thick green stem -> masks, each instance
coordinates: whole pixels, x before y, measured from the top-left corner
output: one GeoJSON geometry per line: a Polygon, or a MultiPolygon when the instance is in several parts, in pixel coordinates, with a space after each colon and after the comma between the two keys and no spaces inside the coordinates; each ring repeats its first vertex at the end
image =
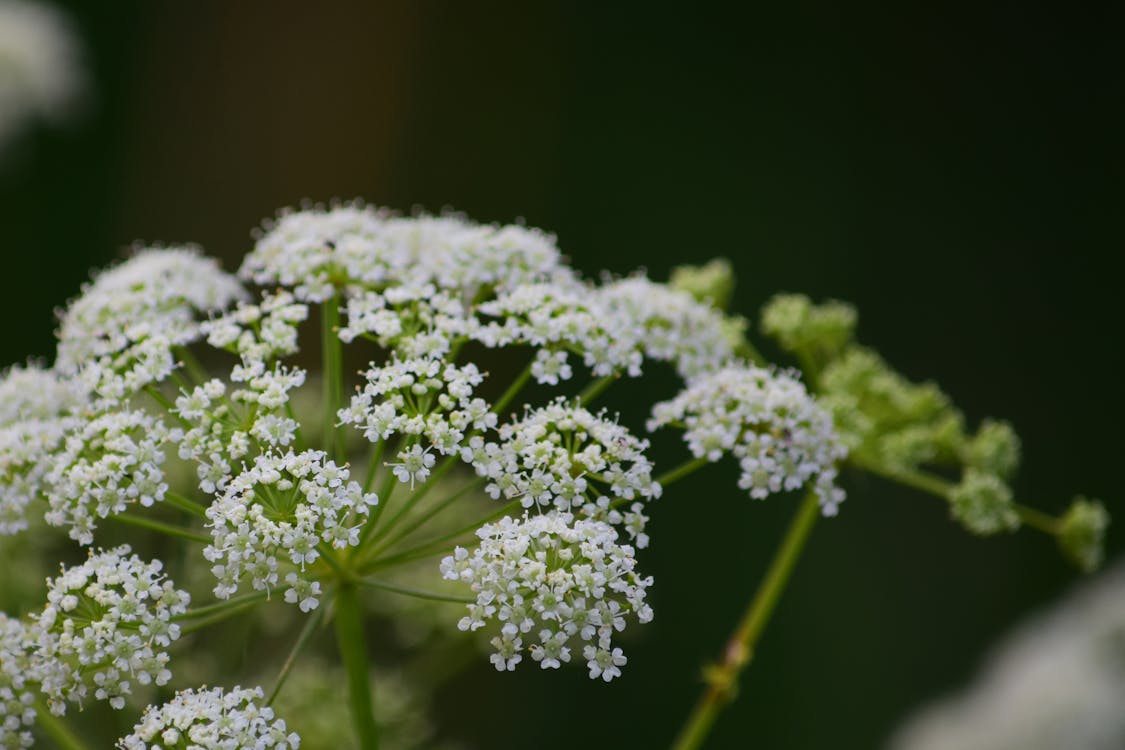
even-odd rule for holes
{"type": "Polygon", "coordinates": [[[36,722],[46,735],[62,750],[88,750],[86,745],[66,724],[61,718],[53,715],[43,701],[37,700],[35,704],[36,722]]]}
{"type": "Polygon", "coordinates": [[[322,334],[323,396],[325,409],[323,431],[323,447],[338,464],[344,461],[343,440],[337,425],[337,412],[341,408],[343,387],[342,378],[342,343],[337,333],[340,317],[338,296],[334,295],[321,306],[322,334]]]}
{"type": "Polygon", "coordinates": [[[373,713],[373,705],[369,674],[369,666],[361,608],[356,586],[351,582],[341,586],[336,601],[335,623],[338,649],[347,673],[349,704],[354,727],[359,744],[365,750],[376,750],[378,746],[378,732],[373,713]]]}
{"type": "Polygon", "coordinates": [[[810,491],[804,499],[767,571],[766,575],[731,636],[718,663],[711,665],[705,672],[707,687],[672,746],[673,750],[694,750],[702,746],[719,714],[735,697],[739,675],[752,658],[754,649],[777,604],[819,514],[818,497],[810,491]]]}

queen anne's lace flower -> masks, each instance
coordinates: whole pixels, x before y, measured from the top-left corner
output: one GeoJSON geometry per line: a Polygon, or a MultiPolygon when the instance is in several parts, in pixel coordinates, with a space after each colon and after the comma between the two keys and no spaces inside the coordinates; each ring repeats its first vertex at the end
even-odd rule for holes
{"type": "Polygon", "coordinates": [[[222,310],[246,294],[237,280],[221,270],[216,262],[192,248],[144,249],[129,260],[98,275],[61,315],[56,367],[67,374],[91,366],[94,370],[93,380],[103,390],[135,390],[166,375],[171,365],[171,347],[187,345],[201,337],[199,318],[222,310]],[[114,385],[114,376],[120,376],[124,381],[114,385]]]}
{"type": "Polygon", "coordinates": [[[47,697],[52,713],[65,714],[65,702],[82,702],[92,690],[95,699],[108,701],[113,708],[123,709],[133,679],[142,684],[166,685],[171,676],[166,648],[181,635],[174,618],[184,613],[191,597],[163,576],[161,561],[144,562],[126,546],[92,554],[85,564],[63,569],[59,577],[48,580],[48,604],[35,618],[34,662],[38,668],[42,691],[47,697]]]}
{"type": "Polygon", "coordinates": [[[470,303],[481,289],[509,286],[561,273],[559,252],[551,235],[521,226],[478,225],[458,216],[399,217],[368,207],[348,204],[325,210],[320,208],[284,213],[266,226],[253,251],[245,257],[240,275],[260,285],[278,284],[293,289],[299,300],[320,302],[328,299],[337,287],[380,289],[390,286],[434,284],[439,289],[454,290],[470,303]]]}
{"type": "Polygon", "coordinates": [[[30,729],[37,713],[34,708],[34,693],[28,683],[34,681],[35,673],[28,655],[28,628],[22,621],[10,618],[0,611],[0,749],[13,750],[32,747],[33,739],[30,729]]]}
{"type": "Polygon", "coordinates": [[[846,450],[836,434],[831,417],[813,398],[796,378],[788,374],[747,365],[729,367],[693,380],[675,399],[655,405],[648,426],[650,430],[670,423],[685,427],[684,438],[694,456],[716,462],[727,451],[739,459],[741,471],[739,486],[758,500],[779,492],[799,489],[811,481],[825,515],[834,515],[845,494],[835,485],[837,463],[845,458],[846,450]]]}
{"type": "Polygon", "coordinates": [[[46,496],[50,507],[44,518],[53,526],[69,526],[69,536],[83,545],[91,544],[98,519],[123,512],[134,502],[146,507],[163,499],[167,487],[162,466],[165,459],[164,446],[173,436],[163,421],[147,412],[138,409],[106,412],[80,424],[68,434],[46,477],[46,496]]]}
{"type": "Polygon", "coordinates": [[[614,679],[627,659],[612,642],[614,633],[623,630],[630,615],[643,623],[652,620],[652,609],[645,601],[646,590],[653,580],[637,575],[633,547],[617,544],[618,533],[605,522],[577,519],[570,513],[553,511],[517,520],[506,516],[499,523],[484,525],[477,533],[481,543],[471,552],[460,547],[440,564],[444,578],[468,583],[477,597],[457,626],[462,630],[477,630],[495,619],[500,625],[500,633],[490,641],[496,650],[490,659],[498,671],[513,670],[521,660],[525,647],[543,669],[556,668],[572,659],[572,641],[581,643],[591,678],[614,679]]]}
{"type": "Polygon", "coordinates": [[[605,284],[597,290],[599,306],[604,310],[605,324],[616,336],[634,340],[646,358],[674,363],[682,377],[691,377],[700,373],[712,371],[728,363],[733,354],[725,333],[726,327],[722,315],[713,307],[698,301],[688,293],[649,280],[640,275],[605,284]]]}
{"type": "MultiPolygon", "coordinates": [[[[488,479],[486,490],[493,498],[520,499],[524,507],[553,507],[564,511],[575,510],[590,518],[619,523],[623,518],[614,508],[624,502],[659,497],[662,488],[651,477],[651,464],[644,454],[649,444],[635,437],[624,427],[606,418],[605,414],[594,415],[585,409],[559,399],[544,407],[529,411],[521,418],[499,428],[496,443],[475,436],[462,451],[463,460],[472,464],[478,475],[488,479]]],[[[643,533],[645,519],[636,503],[626,528],[642,548],[647,540],[643,533]]]]}
{"type": "Polygon", "coordinates": [[[285,575],[285,600],[307,612],[317,606],[320,586],[305,569],[319,558],[318,546],[323,543],[338,549],[356,545],[369,507],[378,503],[375,494],[364,494],[357,482],[349,482],[349,470],[326,460],[326,454],[317,450],[281,455],[262,455],[229,482],[223,492],[206,510],[213,541],[204,552],[218,581],[213,593],[224,600],[236,592],[242,579],[248,577],[254,589],[268,591],[278,586],[282,566],[296,568],[285,575]]]}
{"type": "Polygon", "coordinates": [[[42,493],[45,478],[51,467],[51,459],[58,452],[69,429],[79,423],[76,414],[82,411],[86,402],[82,390],[53,371],[34,365],[15,367],[0,375],[0,535],[14,534],[27,528],[27,506],[42,493]]]}
{"type": "Polygon", "coordinates": [[[432,449],[444,455],[458,454],[468,432],[495,427],[496,417],[483,399],[473,397],[475,387],[482,382],[483,376],[472,362],[460,367],[432,359],[391,360],[382,366],[373,365],[364,374],[367,384],[353,396],[349,407],[339,410],[340,423],[356,425],[368,440],[375,442],[400,434],[425,445],[424,449],[416,445],[405,448],[399,454],[400,465],[410,456],[419,455],[432,449]]]}
{"type": "Polygon", "coordinates": [[[273,710],[264,703],[264,694],[260,688],[244,689],[236,687],[228,691],[218,688],[180,691],[169,703],[147,708],[132,733],[118,741],[117,747],[123,750],[154,750],[255,749],[296,750],[300,745],[300,738],[295,732],[289,732],[285,720],[275,717],[273,710]]]}

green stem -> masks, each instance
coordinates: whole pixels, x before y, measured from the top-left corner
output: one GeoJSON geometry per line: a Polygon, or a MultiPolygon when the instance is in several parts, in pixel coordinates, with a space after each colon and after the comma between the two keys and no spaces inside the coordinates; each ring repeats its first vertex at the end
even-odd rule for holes
{"type": "Polygon", "coordinates": [[[188,373],[196,382],[196,384],[202,384],[210,381],[210,376],[206,369],[199,362],[187,347],[176,347],[174,351],[181,361],[188,373]]]}
{"type": "Polygon", "coordinates": [[[491,409],[492,412],[499,415],[518,394],[526,384],[531,376],[531,369],[534,359],[527,364],[514,381],[502,395],[494,403],[491,409]]]}
{"type": "Polygon", "coordinates": [[[335,623],[338,649],[347,673],[349,703],[353,724],[360,746],[366,750],[376,750],[378,746],[378,732],[373,713],[373,704],[369,673],[369,662],[366,647],[362,613],[356,586],[350,582],[341,586],[336,601],[336,612],[335,623]]]}
{"type": "Polygon", "coordinates": [[[45,703],[41,700],[36,700],[35,706],[37,724],[61,750],[88,750],[87,746],[66,724],[62,719],[51,714],[45,703]]]}
{"type": "Polygon", "coordinates": [[[343,452],[342,437],[337,427],[337,413],[341,406],[342,392],[342,343],[337,334],[340,317],[338,296],[334,295],[324,302],[321,308],[322,332],[323,392],[325,412],[323,430],[323,447],[337,463],[343,462],[343,452]]]}
{"type": "Polygon", "coordinates": [[[208,536],[196,533],[190,530],[153,520],[145,518],[123,514],[117,514],[109,516],[112,520],[129,525],[147,529],[171,536],[210,545],[212,539],[208,536]]]}
{"type": "Polygon", "coordinates": [[[1057,536],[1060,532],[1061,528],[1061,521],[1054,517],[1037,509],[1024,505],[1016,503],[1015,508],[1022,522],[1031,527],[1053,536],[1057,536]]]}
{"type": "Polygon", "coordinates": [[[391,548],[429,521],[458,499],[477,488],[487,480],[483,477],[477,477],[472,481],[412,520],[408,525],[392,538],[385,541],[372,552],[373,556],[377,557],[380,552],[391,548]]]}
{"type": "Polygon", "coordinates": [[[365,586],[423,599],[446,602],[465,603],[475,603],[477,598],[440,594],[369,579],[362,579],[357,582],[365,586]]]}
{"type": "Polygon", "coordinates": [[[171,505],[201,518],[206,518],[206,507],[186,497],[170,491],[166,491],[163,499],[171,505]]]}
{"type": "MultiPolygon", "coordinates": [[[[918,470],[904,469],[888,469],[874,462],[857,460],[855,465],[880,477],[906,485],[948,501],[955,485],[947,480],[918,470]]],[[[1057,536],[1060,531],[1060,520],[1049,514],[1032,507],[1015,502],[1014,506],[1023,524],[1052,536],[1057,536]]]]}
{"type": "Polygon", "coordinates": [[[451,541],[474,531],[482,525],[502,517],[520,505],[520,500],[514,500],[487,517],[465,526],[457,530],[420,544],[412,548],[392,556],[380,558],[369,558],[362,561],[359,568],[364,573],[377,569],[425,558],[448,550],[451,541]]]}
{"type": "Polygon", "coordinates": [[[658,477],[654,481],[663,487],[667,486],[689,475],[695,471],[710,463],[706,456],[689,460],[658,477]]]}
{"type": "Polygon", "coordinates": [[[399,483],[393,471],[389,471],[377,493],[378,503],[369,513],[368,517],[360,534],[359,544],[356,549],[363,549],[367,540],[376,527],[381,516],[385,512],[395,488],[399,483]]]}
{"type": "Polygon", "coordinates": [[[321,605],[312,616],[308,617],[305,625],[302,629],[273,685],[266,702],[266,706],[271,705],[283,687],[297,658],[313,634],[323,618],[323,614],[327,605],[327,601],[322,601],[321,605]]]}
{"type": "Polygon", "coordinates": [[[218,601],[208,605],[188,610],[182,614],[171,616],[173,621],[206,617],[218,613],[225,613],[232,609],[238,609],[247,605],[267,598],[266,592],[257,591],[230,599],[218,601]]]}
{"type": "Polygon", "coordinates": [[[427,477],[425,483],[415,490],[405,502],[370,539],[372,544],[385,537],[436,485],[438,481],[460,461],[460,456],[455,454],[445,458],[441,464],[427,477]]]}
{"type": "Polygon", "coordinates": [[[620,377],[618,373],[614,373],[609,375],[603,376],[591,382],[587,386],[579,395],[578,399],[579,405],[584,407],[588,405],[620,377]]]}
{"type": "Polygon", "coordinates": [[[705,673],[707,687],[672,746],[673,750],[694,750],[702,746],[720,712],[734,699],[740,674],[752,658],[754,649],[778,602],[819,514],[818,497],[810,491],[805,497],[768,569],[766,575],[727,643],[720,662],[710,666],[705,673]]]}
{"type": "Polygon", "coordinates": [[[184,635],[203,629],[212,625],[223,621],[248,610],[257,604],[260,600],[265,598],[264,595],[251,600],[246,600],[239,604],[218,612],[209,617],[204,617],[193,621],[185,625],[181,628],[181,634],[184,635]]]}

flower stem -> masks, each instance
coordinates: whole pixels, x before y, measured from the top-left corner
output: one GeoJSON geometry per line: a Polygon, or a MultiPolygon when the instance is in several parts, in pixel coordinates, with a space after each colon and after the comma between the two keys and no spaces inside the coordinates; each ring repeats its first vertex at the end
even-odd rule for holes
{"type": "Polygon", "coordinates": [[[147,529],[170,536],[176,537],[208,545],[212,541],[210,537],[185,529],[150,519],[123,514],[110,515],[111,519],[121,523],[147,529]]]}
{"type": "Polygon", "coordinates": [[[653,480],[663,488],[689,475],[695,471],[710,463],[706,456],[689,460],[653,480]]]}
{"type": "Polygon", "coordinates": [[[36,722],[46,735],[50,737],[60,750],[89,750],[84,743],[61,718],[51,714],[47,706],[40,700],[36,700],[35,705],[36,722]]]}
{"type": "Polygon", "coordinates": [[[342,438],[337,426],[337,412],[341,408],[342,394],[342,343],[337,334],[340,316],[338,295],[334,295],[321,306],[322,333],[323,395],[325,412],[323,430],[323,448],[338,463],[343,461],[343,452],[342,438]]]}
{"type": "Polygon", "coordinates": [[[338,648],[347,673],[349,703],[354,727],[360,746],[367,750],[376,750],[378,746],[378,730],[374,719],[372,695],[369,677],[369,664],[364,634],[362,613],[356,586],[352,583],[345,583],[340,587],[336,602],[335,624],[338,648]]]}
{"type": "Polygon", "coordinates": [[[319,625],[323,617],[326,603],[322,602],[314,614],[308,618],[273,685],[265,705],[271,705],[281,690],[297,658],[319,625]]]}
{"type": "MultiPolygon", "coordinates": [[[[955,485],[945,479],[919,470],[901,469],[889,469],[870,461],[855,461],[857,466],[885,479],[897,482],[945,500],[949,501],[955,485]]],[[[1018,503],[1012,503],[1021,521],[1030,527],[1052,536],[1057,536],[1060,532],[1060,520],[1049,514],[1032,507],[1018,503]]]]}
{"type": "Polygon", "coordinates": [[[727,643],[720,661],[704,670],[707,687],[672,746],[673,750],[695,750],[703,745],[719,713],[735,698],[739,676],[752,657],[755,646],[770,618],[809,536],[811,530],[819,514],[818,497],[810,491],[805,497],[768,569],[766,575],[727,643]]]}
{"type": "Polygon", "coordinates": [[[377,557],[380,552],[391,548],[396,544],[404,539],[441,512],[451,504],[478,487],[486,481],[484,477],[476,477],[460,489],[447,497],[423,513],[412,519],[410,523],[390,539],[385,541],[373,551],[373,555],[377,557]]]}
{"type": "Polygon", "coordinates": [[[578,398],[579,404],[584,407],[588,405],[620,377],[618,373],[614,373],[609,375],[603,376],[589,383],[584,390],[580,393],[578,398]]]}
{"type": "Polygon", "coordinates": [[[449,550],[449,544],[454,540],[476,530],[482,525],[495,520],[509,513],[520,505],[520,500],[516,499],[506,504],[498,510],[486,517],[459,529],[422,543],[408,550],[386,557],[376,557],[362,560],[359,569],[363,573],[443,553],[449,550]]]}
{"type": "Polygon", "coordinates": [[[446,602],[465,603],[473,603],[478,600],[473,597],[468,597],[440,594],[408,587],[401,586],[371,579],[362,579],[357,582],[365,586],[423,599],[446,602]]]}
{"type": "Polygon", "coordinates": [[[386,521],[370,539],[372,544],[383,538],[437,485],[438,481],[460,461],[460,456],[455,454],[447,457],[426,479],[425,483],[416,489],[399,509],[390,517],[386,521]]]}
{"type": "Polygon", "coordinates": [[[209,616],[218,613],[225,613],[232,609],[238,609],[244,606],[268,598],[265,591],[256,591],[234,598],[220,601],[207,605],[188,610],[182,614],[171,616],[173,621],[209,616]]]}
{"type": "Polygon", "coordinates": [[[190,499],[170,491],[166,491],[163,499],[171,505],[201,518],[206,518],[206,508],[202,505],[190,499]]]}
{"type": "Polygon", "coordinates": [[[515,380],[493,405],[491,411],[496,414],[499,415],[519,393],[531,377],[532,359],[520,373],[515,380]]]}

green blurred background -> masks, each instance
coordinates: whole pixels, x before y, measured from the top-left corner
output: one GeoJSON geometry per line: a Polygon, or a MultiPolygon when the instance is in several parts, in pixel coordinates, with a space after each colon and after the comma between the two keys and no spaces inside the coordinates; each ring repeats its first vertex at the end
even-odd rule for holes
{"type": "MultiPolygon", "coordinates": [[[[0,169],[0,207],[5,261],[3,363],[52,354],[53,310],[75,294],[90,269],[114,261],[133,241],[198,242],[233,269],[250,244],[249,229],[283,205],[355,197],[401,209],[454,207],[481,221],[525,220],[558,233],[562,249],[588,274],[644,267],[661,280],[675,264],[728,256],[739,274],[736,309],[751,318],[774,291],[797,291],[854,301],[861,313],[860,336],[912,377],[937,379],[975,423],[987,415],[1011,419],[1025,442],[1025,462],[1015,488],[1023,501],[1059,511],[1075,491],[1104,498],[1119,517],[1122,405],[1117,361],[1122,227],[1121,19],[1063,3],[1051,8],[1015,3],[888,7],[787,4],[733,13],[718,6],[503,3],[75,2],[64,4],[83,39],[92,86],[84,117],[67,128],[34,130],[0,169]]],[[[929,497],[854,475],[840,517],[820,524],[746,677],[740,699],[716,727],[713,748],[877,748],[910,709],[967,681],[992,643],[1021,618],[1079,582],[1046,538],[1031,531],[988,541],[967,536],[929,497]]],[[[666,743],[696,698],[700,665],[715,655],[760,575],[794,504],[790,498],[752,503],[734,489],[735,468],[724,465],[669,493],[653,510],[653,547],[641,559],[655,579],[656,620],[631,639],[626,676],[611,686],[589,683],[583,669],[498,675],[484,660],[438,696],[442,731],[481,748],[658,747],[666,743]]],[[[670,379],[611,392],[626,413],[669,393],[670,379]]],[[[1110,528],[1111,558],[1125,552],[1120,529],[1110,528]]]]}

